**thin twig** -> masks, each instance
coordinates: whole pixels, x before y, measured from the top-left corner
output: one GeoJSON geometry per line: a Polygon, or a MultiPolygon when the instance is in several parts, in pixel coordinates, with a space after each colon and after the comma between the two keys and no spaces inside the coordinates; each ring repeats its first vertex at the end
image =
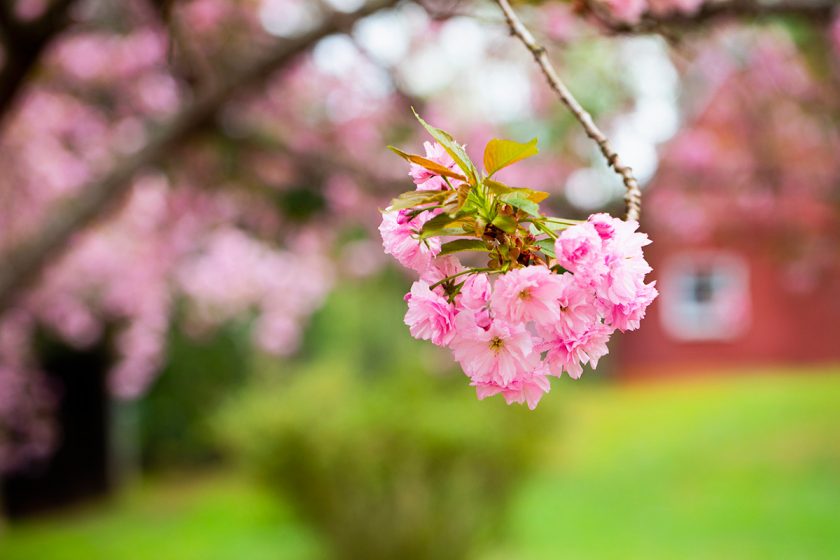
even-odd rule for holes
{"type": "Polygon", "coordinates": [[[639,220],[641,205],[641,192],[630,167],[622,163],[618,155],[603,132],[599,129],[588,112],[583,108],[560,78],[548,57],[546,49],[539,44],[514,11],[507,0],[496,0],[503,13],[512,34],[516,36],[528,49],[541,69],[551,87],[583,127],[588,137],[597,143],[601,152],[609,164],[621,178],[627,191],[624,198],[626,203],[626,220],[639,220]]]}

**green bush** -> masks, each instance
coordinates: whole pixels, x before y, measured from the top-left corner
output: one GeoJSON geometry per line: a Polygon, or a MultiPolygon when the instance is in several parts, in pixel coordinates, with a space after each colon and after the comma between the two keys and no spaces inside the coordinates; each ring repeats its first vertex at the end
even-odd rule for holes
{"type": "Polygon", "coordinates": [[[193,467],[216,462],[219,456],[218,443],[215,439],[210,421],[212,414],[230,392],[243,385],[250,372],[249,346],[248,333],[237,325],[228,325],[204,340],[196,340],[175,329],[170,333],[167,364],[146,395],[136,404],[140,456],[143,466],[150,469],[193,467]]]}
{"type": "Polygon", "coordinates": [[[319,368],[298,372],[286,383],[263,383],[248,390],[227,407],[221,421],[225,441],[261,478],[290,502],[305,521],[319,529],[333,546],[335,557],[361,559],[430,559],[463,558],[480,533],[496,530],[513,485],[529,468],[535,455],[534,441],[539,429],[527,409],[508,409],[500,402],[479,403],[468,393],[418,370],[383,379],[363,381],[339,364],[325,364],[319,368]]]}
{"type": "Polygon", "coordinates": [[[359,559],[455,559],[467,557],[475,544],[498,533],[510,492],[536,461],[540,433],[546,431],[548,410],[532,412],[522,407],[507,407],[501,400],[478,402],[464,377],[454,371],[447,375],[433,374],[434,364],[451,364],[427,344],[405,339],[400,296],[391,294],[387,283],[337,294],[315,321],[306,363],[263,374],[227,404],[217,423],[223,440],[238,458],[293,507],[303,519],[322,534],[334,558],[359,559]]]}

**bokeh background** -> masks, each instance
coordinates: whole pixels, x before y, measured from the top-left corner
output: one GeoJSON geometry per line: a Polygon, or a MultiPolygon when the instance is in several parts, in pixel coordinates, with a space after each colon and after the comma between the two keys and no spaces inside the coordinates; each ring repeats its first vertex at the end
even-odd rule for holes
{"type": "Polygon", "coordinates": [[[655,241],[647,251],[660,294],[638,332],[613,338],[609,357],[578,381],[558,379],[535,412],[491,398],[480,403],[446,352],[411,338],[402,322],[410,279],[384,256],[376,228],[388,199],[413,188],[404,163],[384,149],[389,143],[421,154],[424,137],[409,107],[475,150],[491,138],[539,139],[541,154],[502,173],[509,184],[550,191],[554,214],[578,218],[596,211],[622,213],[622,185],[546,85],[526,50],[509,35],[495,4],[476,0],[381,1],[343,0],[4,0],[0,7],[0,468],[0,559],[259,559],[838,558],[840,549],[840,24],[832,0],[551,0],[513,3],[548,50],[564,78],[644,184],[642,229],[655,241]]]}

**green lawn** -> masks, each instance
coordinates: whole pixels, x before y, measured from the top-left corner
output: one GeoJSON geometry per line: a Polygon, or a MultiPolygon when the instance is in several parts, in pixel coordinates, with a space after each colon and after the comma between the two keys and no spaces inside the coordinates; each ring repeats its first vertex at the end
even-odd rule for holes
{"type": "MultiPolygon", "coordinates": [[[[840,371],[783,375],[752,375],[682,383],[625,386],[558,383],[549,399],[562,408],[563,421],[543,473],[527,482],[513,507],[507,544],[486,554],[489,559],[620,558],[806,559],[840,558],[840,371]]],[[[273,501],[235,475],[212,475],[189,480],[174,479],[150,481],[109,502],[80,511],[8,527],[0,539],[0,556],[3,560],[100,559],[218,559],[307,558],[314,541],[273,501]]]]}
{"type": "Polygon", "coordinates": [[[669,385],[648,385],[575,391],[565,402],[567,434],[559,446],[554,468],[528,485],[517,505],[511,530],[516,545],[498,558],[680,558],[749,559],[840,558],[840,371],[781,376],[757,375],[669,385]]]}
{"type": "Polygon", "coordinates": [[[5,535],[0,535],[0,560],[206,560],[304,558],[312,555],[314,540],[271,498],[240,478],[227,474],[206,474],[191,478],[181,477],[148,481],[108,502],[40,520],[7,527],[5,535]]]}

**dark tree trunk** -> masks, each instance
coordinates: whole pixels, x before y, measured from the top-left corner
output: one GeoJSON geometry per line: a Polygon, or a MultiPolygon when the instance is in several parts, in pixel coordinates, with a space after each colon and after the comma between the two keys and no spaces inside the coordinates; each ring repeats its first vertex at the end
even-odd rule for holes
{"type": "Polygon", "coordinates": [[[110,489],[109,464],[109,399],[106,384],[106,372],[110,360],[104,344],[90,350],[81,352],[51,343],[42,353],[43,366],[51,386],[58,395],[56,422],[59,430],[59,445],[50,458],[20,472],[9,475],[3,480],[2,493],[6,514],[13,519],[72,504],[88,499],[103,496],[110,489]]]}

